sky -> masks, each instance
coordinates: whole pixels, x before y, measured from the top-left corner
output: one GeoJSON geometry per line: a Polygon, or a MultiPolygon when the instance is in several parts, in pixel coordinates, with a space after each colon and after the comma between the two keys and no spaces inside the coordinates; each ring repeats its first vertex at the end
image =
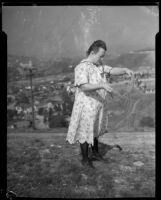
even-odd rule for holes
{"type": "Polygon", "coordinates": [[[30,56],[35,56],[41,59],[53,59],[59,57],[68,57],[83,56],[93,41],[100,39],[105,41],[107,45],[109,54],[120,54],[135,50],[149,48],[155,48],[155,36],[159,29],[159,21],[158,6],[2,6],[2,29],[7,35],[8,54],[30,56]]]}

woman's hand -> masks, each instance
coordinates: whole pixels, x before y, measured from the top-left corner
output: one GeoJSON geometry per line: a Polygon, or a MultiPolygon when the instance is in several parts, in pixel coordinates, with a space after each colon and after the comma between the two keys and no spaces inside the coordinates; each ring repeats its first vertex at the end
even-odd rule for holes
{"type": "Polygon", "coordinates": [[[129,68],[125,68],[125,73],[129,75],[129,76],[133,76],[134,72],[133,71],[128,69],[129,68]]]}
{"type": "Polygon", "coordinates": [[[102,85],[103,89],[107,90],[106,91],[111,93],[112,91],[113,93],[113,88],[111,88],[108,84],[104,83],[102,85]]]}

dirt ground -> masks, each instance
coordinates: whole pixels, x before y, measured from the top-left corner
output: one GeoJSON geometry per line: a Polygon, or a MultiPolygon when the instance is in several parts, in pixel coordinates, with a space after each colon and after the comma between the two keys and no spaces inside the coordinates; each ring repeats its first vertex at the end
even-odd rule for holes
{"type": "MultiPolygon", "coordinates": [[[[18,197],[32,197],[55,198],[82,198],[135,197],[155,197],[155,132],[107,133],[99,139],[99,148],[101,153],[106,160],[102,162],[97,161],[93,162],[96,169],[87,169],[82,166],[80,162],[81,158],[79,144],[71,145],[65,142],[66,133],[57,132],[49,133],[42,132],[40,133],[23,132],[15,133],[9,132],[7,138],[7,180],[8,190],[15,192],[18,197]],[[118,144],[122,149],[121,151],[117,146],[118,144]]],[[[89,154],[92,152],[89,148],[89,154]]]]}

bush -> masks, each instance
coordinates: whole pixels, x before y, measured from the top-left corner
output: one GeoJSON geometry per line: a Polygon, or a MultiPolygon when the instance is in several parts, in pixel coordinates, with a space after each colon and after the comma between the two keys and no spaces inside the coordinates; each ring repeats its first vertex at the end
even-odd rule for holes
{"type": "Polygon", "coordinates": [[[60,127],[58,128],[65,127],[67,126],[67,124],[63,115],[58,115],[56,116],[51,116],[53,117],[49,119],[49,128],[57,128],[60,127]]]}
{"type": "Polygon", "coordinates": [[[69,104],[73,103],[72,102],[72,101],[66,90],[67,89],[63,89],[61,92],[61,94],[63,101],[69,104]]]}
{"type": "Polygon", "coordinates": [[[14,118],[17,118],[17,111],[15,110],[7,109],[7,121],[10,122],[14,120],[14,118]]]}
{"type": "Polygon", "coordinates": [[[143,127],[154,127],[154,119],[153,118],[149,116],[147,116],[143,117],[140,121],[140,125],[143,127]]]}
{"type": "Polygon", "coordinates": [[[22,103],[26,104],[30,104],[30,98],[26,95],[28,94],[22,93],[18,95],[16,99],[17,104],[21,104],[22,103]]]}
{"type": "Polygon", "coordinates": [[[38,110],[38,115],[43,115],[44,113],[44,108],[42,107],[41,106],[38,110]]]}

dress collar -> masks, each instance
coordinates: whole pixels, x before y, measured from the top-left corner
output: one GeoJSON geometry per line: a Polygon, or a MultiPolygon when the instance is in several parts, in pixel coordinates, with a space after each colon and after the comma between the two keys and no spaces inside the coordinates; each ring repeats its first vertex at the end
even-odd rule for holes
{"type": "Polygon", "coordinates": [[[97,66],[95,64],[90,61],[86,59],[84,59],[79,63],[83,63],[86,62],[92,64],[92,65],[97,66]]]}

